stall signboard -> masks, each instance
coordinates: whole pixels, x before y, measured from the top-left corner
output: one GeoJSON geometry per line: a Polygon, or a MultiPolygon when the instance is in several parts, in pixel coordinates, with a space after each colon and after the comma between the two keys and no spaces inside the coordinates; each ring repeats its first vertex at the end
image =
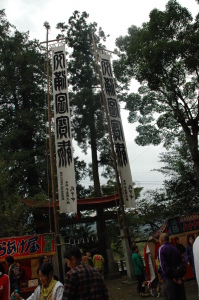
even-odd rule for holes
{"type": "Polygon", "coordinates": [[[55,248],[55,244],[54,235],[50,234],[44,234],[42,235],[24,236],[16,237],[4,238],[0,239],[0,261],[4,260],[6,257],[10,255],[16,258],[27,258],[33,255],[35,256],[39,256],[43,254],[50,254],[48,253],[54,254],[56,253],[55,248]]]}
{"type": "Polygon", "coordinates": [[[168,220],[169,236],[182,233],[197,230],[199,230],[199,213],[197,213],[195,214],[186,216],[182,216],[177,218],[173,218],[168,220]]]}
{"type": "Polygon", "coordinates": [[[190,232],[192,231],[199,230],[199,213],[194,214],[185,216],[175,217],[170,219],[162,225],[159,229],[153,236],[154,238],[159,239],[160,234],[163,233],[168,233],[169,236],[178,235],[182,233],[190,232]]]}

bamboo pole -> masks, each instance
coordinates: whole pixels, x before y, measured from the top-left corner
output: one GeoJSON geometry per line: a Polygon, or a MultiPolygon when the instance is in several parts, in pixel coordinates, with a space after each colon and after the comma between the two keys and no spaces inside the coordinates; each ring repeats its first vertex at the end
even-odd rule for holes
{"type": "Polygon", "coordinates": [[[121,235],[124,254],[125,259],[126,263],[128,277],[132,279],[133,277],[133,270],[131,260],[129,254],[129,247],[131,243],[131,238],[129,232],[128,226],[127,225],[125,212],[124,207],[122,191],[119,174],[117,166],[117,160],[114,148],[113,140],[111,130],[110,120],[108,112],[107,105],[103,89],[102,82],[100,74],[99,65],[96,50],[94,38],[93,34],[92,33],[92,38],[95,56],[96,61],[97,65],[97,68],[100,80],[100,84],[102,93],[103,102],[105,110],[106,117],[108,125],[108,130],[112,153],[114,165],[115,174],[118,188],[120,202],[120,206],[122,214],[123,226],[123,230],[121,227],[120,230],[121,235]]]}
{"type": "Polygon", "coordinates": [[[46,27],[47,31],[46,43],[47,55],[47,93],[48,113],[49,133],[49,145],[50,157],[51,177],[52,193],[53,209],[54,215],[55,235],[56,239],[57,253],[59,269],[59,278],[63,283],[63,273],[62,258],[60,237],[59,230],[58,214],[57,211],[56,201],[55,182],[54,172],[53,155],[52,139],[51,132],[51,114],[50,101],[49,82],[49,69],[48,50],[48,43],[49,45],[48,38],[48,32],[49,28],[48,26],[46,27]]]}
{"type": "Polygon", "coordinates": [[[117,166],[117,161],[115,152],[114,147],[111,131],[110,119],[109,118],[106,101],[103,90],[102,82],[100,74],[99,65],[97,56],[95,43],[93,34],[92,33],[92,38],[94,50],[95,57],[97,65],[98,74],[99,76],[101,89],[102,93],[102,97],[105,110],[106,117],[108,125],[108,130],[111,147],[113,158],[115,174],[118,188],[120,203],[120,208],[121,206],[123,225],[124,229],[127,229],[126,218],[124,208],[124,206],[122,192],[117,166]]]}

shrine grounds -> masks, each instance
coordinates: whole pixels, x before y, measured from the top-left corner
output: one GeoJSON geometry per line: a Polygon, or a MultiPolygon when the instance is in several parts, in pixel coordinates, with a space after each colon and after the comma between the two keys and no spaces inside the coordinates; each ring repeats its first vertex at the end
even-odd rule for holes
{"type": "MultiPolygon", "coordinates": [[[[115,279],[105,279],[105,283],[107,287],[109,294],[109,300],[137,300],[144,299],[140,296],[139,296],[136,290],[137,283],[133,280],[128,280],[128,276],[124,275],[120,277],[115,279]]],[[[198,288],[197,283],[195,279],[193,279],[185,282],[185,288],[186,292],[187,300],[199,300],[198,293],[198,288]]],[[[156,297],[151,296],[145,299],[163,299],[163,297],[158,298],[156,297]]]]}

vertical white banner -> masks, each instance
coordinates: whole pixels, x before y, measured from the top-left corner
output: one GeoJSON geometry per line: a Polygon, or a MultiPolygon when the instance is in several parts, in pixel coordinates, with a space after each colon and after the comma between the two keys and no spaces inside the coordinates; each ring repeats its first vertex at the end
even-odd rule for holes
{"type": "Polygon", "coordinates": [[[126,144],[123,129],[119,106],[116,93],[115,91],[115,87],[113,75],[110,58],[110,55],[100,53],[100,58],[102,77],[103,86],[109,115],[112,134],[117,159],[117,163],[121,179],[121,183],[122,187],[124,204],[125,204],[126,208],[130,208],[135,207],[135,199],[132,179],[126,144]]]}
{"type": "Polygon", "coordinates": [[[52,48],[52,70],[53,92],[54,108],[55,130],[56,159],[57,165],[58,192],[59,198],[60,213],[77,212],[77,205],[76,186],[74,164],[72,143],[71,128],[70,117],[69,100],[67,78],[66,60],[65,45],[52,48]]]}

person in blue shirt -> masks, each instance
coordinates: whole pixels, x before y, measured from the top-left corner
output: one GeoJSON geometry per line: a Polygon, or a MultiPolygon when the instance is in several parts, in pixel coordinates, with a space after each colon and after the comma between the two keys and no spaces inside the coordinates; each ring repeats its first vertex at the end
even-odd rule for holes
{"type": "Polygon", "coordinates": [[[185,260],[187,264],[188,265],[192,267],[192,271],[195,276],[194,256],[193,255],[193,244],[195,240],[193,236],[189,236],[188,244],[186,248],[185,255],[185,260]]]}

